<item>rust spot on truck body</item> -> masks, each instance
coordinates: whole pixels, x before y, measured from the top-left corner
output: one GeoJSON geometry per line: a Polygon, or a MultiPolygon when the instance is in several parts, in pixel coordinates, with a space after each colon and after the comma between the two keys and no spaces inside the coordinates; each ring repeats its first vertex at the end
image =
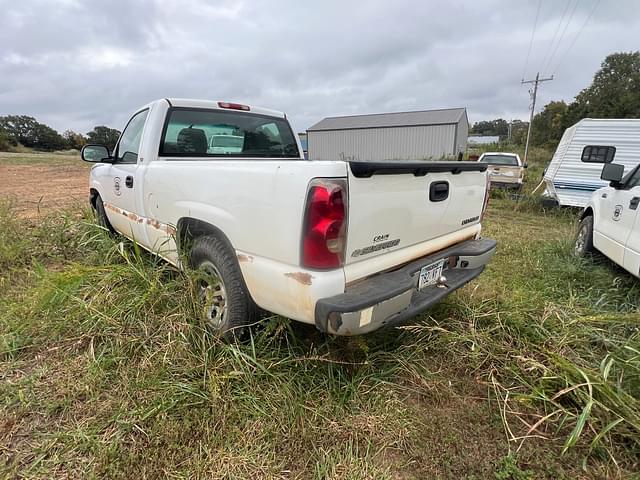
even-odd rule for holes
{"type": "Polygon", "coordinates": [[[153,228],[164,232],[171,236],[176,234],[176,228],[168,224],[165,224],[160,222],[156,219],[147,218],[145,222],[153,228]]]}
{"type": "Polygon", "coordinates": [[[305,272],[288,272],[290,273],[285,273],[285,277],[293,278],[295,280],[301,284],[306,285],[311,285],[312,283],[313,276],[309,273],[305,272]]]}
{"type": "Polygon", "coordinates": [[[115,206],[109,203],[104,203],[105,208],[122,215],[126,217],[133,222],[141,224],[145,223],[150,226],[154,228],[164,232],[171,236],[176,235],[176,228],[171,225],[162,223],[155,219],[143,217],[115,206]]]}
{"type": "Polygon", "coordinates": [[[238,254],[237,257],[238,261],[242,263],[243,262],[247,262],[252,263],[254,259],[254,257],[250,255],[242,254],[238,254]]]}

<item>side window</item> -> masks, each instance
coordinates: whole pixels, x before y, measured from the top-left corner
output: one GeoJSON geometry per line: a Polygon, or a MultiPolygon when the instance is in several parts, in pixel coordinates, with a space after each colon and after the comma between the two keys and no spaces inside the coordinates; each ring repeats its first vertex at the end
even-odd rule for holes
{"type": "Polygon", "coordinates": [[[614,158],[616,150],[615,146],[585,146],[582,153],[581,161],[587,163],[598,163],[607,164],[612,162],[614,158]]]}
{"type": "Polygon", "coordinates": [[[630,189],[635,187],[640,186],[640,166],[638,166],[629,174],[629,178],[624,180],[623,180],[626,189],[630,189]]]}
{"type": "Polygon", "coordinates": [[[123,163],[136,163],[140,145],[143,128],[148,114],[148,110],[145,110],[138,113],[132,117],[121,136],[117,147],[116,156],[118,162],[123,163]]]}

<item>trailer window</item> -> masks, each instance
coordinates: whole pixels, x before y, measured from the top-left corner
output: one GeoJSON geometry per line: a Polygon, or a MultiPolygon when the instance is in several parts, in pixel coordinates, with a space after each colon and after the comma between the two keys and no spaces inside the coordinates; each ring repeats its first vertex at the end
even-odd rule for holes
{"type": "Polygon", "coordinates": [[[603,164],[612,162],[614,158],[616,150],[615,146],[585,146],[583,150],[581,160],[586,163],[601,163],[603,164]]]}
{"type": "Polygon", "coordinates": [[[287,121],[282,118],[243,112],[212,109],[202,109],[174,107],[169,111],[165,125],[159,154],[163,156],[180,157],[299,157],[299,153],[294,135],[287,121]]]}

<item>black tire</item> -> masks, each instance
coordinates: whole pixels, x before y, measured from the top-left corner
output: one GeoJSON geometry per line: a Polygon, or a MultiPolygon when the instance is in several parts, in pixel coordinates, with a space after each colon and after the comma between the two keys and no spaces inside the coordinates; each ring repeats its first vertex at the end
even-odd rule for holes
{"type": "Polygon", "coordinates": [[[190,265],[196,272],[196,285],[199,304],[199,319],[205,324],[205,328],[212,334],[221,337],[226,341],[243,340],[248,336],[250,326],[258,320],[258,309],[251,297],[245,284],[233,250],[228,244],[214,235],[198,237],[194,242],[190,254],[190,265]]]}
{"type": "Polygon", "coordinates": [[[105,211],[104,205],[100,195],[97,195],[95,201],[95,210],[98,223],[102,227],[107,229],[110,233],[114,234],[117,233],[109,221],[105,211]]]}
{"type": "Polygon", "coordinates": [[[577,232],[574,247],[574,254],[579,257],[583,257],[589,255],[594,251],[593,240],[593,216],[586,216],[581,222],[577,232]]]}

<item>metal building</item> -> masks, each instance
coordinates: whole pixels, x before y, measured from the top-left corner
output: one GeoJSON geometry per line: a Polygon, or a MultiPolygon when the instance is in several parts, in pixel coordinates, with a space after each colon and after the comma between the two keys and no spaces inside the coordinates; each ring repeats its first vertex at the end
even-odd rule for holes
{"type": "Polygon", "coordinates": [[[410,160],[452,158],[466,150],[469,125],[465,108],[376,114],[325,118],[308,129],[308,139],[309,159],[314,160],[326,160],[339,159],[371,161],[405,159],[410,160]]]}

